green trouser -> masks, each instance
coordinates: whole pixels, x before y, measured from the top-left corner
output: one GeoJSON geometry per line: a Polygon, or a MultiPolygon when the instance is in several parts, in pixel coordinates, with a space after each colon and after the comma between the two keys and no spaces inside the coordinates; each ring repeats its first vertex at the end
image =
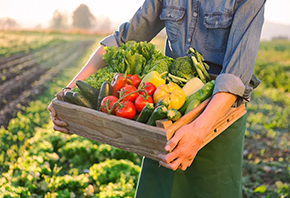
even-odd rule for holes
{"type": "Polygon", "coordinates": [[[160,167],[158,162],[145,157],[143,158],[142,167],[135,197],[138,198],[242,198],[242,166],[244,142],[244,135],[246,128],[247,115],[244,115],[221,134],[199,151],[191,166],[186,171],[176,170],[178,171],[173,171],[164,167],[160,167]]]}

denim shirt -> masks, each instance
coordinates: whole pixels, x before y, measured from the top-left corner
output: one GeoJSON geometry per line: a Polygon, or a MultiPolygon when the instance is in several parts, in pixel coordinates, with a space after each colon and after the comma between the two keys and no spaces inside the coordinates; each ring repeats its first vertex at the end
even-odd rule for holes
{"type": "Polygon", "coordinates": [[[209,72],[217,75],[214,93],[223,92],[228,92],[238,96],[238,104],[244,100],[249,101],[251,91],[258,86],[260,82],[253,73],[256,59],[259,47],[261,31],[264,20],[264,5],[267,0],[146,0],[143,4],[137,11],[130,21],[122,24],[117,31],[102,40],[101,44],[108,46],[118,46],[123,43],[130,40],[150,42],[165,26],[167,36],[165,48],[165,55],[175,58],[182,56],[186,56],[188,49],[192,46],[202,53],[205,60],[210,66],[209,72]]]}

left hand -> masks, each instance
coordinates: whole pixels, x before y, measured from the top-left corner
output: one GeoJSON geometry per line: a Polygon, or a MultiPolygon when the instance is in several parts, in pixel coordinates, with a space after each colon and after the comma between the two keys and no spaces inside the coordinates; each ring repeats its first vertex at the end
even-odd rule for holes
{"type": "Polygon", "coordinates": [[[208,127],[200,127],[204,125],[197,120],[189,124],[183,126],[175,132],[174,136],[168,141],[165,147],[165,150],[171,152],[166,155],[159,155],[162,161],[159,161],[160,165],[170,169],[174,170],[180,169],[184,171],[191,165],[194,159],[202,144],[204,139],[207,132],[208,127]]]}

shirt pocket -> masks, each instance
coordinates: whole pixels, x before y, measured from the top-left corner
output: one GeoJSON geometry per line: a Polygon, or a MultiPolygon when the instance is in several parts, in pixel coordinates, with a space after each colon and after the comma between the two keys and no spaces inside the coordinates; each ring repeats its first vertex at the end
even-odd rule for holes
{"type": "Polygon", "coordinates": [[[169,6],[170,7],[163,8],[161,13],[159,17],[160,17],[161,20],[165,21],[165,25],[166,31],[168,38],[171,42],[172,43],[177,41],[179,34],[181,30],[182,21],[185,14],[186,9],[185,8],[169,6]]]}
{"type": "Polygon", "coordinates": [[[206,13],[204,17],[204,21],[203,23],[206,28],[205,44],[204,42],[204,44],[206,49],[210,51],[225,51],[226,49],[228,39],[233,18],[232,14],[227,12],[221,13],[223,12],[215,12],[213,13],[206,13]]]}

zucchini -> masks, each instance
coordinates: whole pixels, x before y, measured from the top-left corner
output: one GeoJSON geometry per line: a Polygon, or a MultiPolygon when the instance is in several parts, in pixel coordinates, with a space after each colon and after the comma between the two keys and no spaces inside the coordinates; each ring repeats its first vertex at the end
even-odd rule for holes
{"type": "Polygon", "coordinates": [[[171,108],[167,110],[167,117],[169,120],[176,121],[180,119],[181,117],[181,113],[177,110],[173,108],[171,108]]]}
{"type": "Polygon", "coordinates": [[[167,117],[167,108],[163,105],[159,105],[161,106],[156,107],[153,112],[149,118],[147,122],[148,125],[156,126],[156,120],[158,120],[163,119],[167,117]]]}
{"type": "Polygon", "coordinates": [[[65,101],[70,103],[73,104],[77,104],[77,102],[75,98],[73,97],[73,93],[75,92],[72,91],[66,91],[64,94],[64,99],[65,101]]]}
{"type": "Polygon", "coordinates": [[[101,109],[101,102],[103,99],[104,98],[109,95],[111,94],[111,86],[109,82],[105,81],[104,81],[101,86],[98,97],[97,107],[96,109],[100,111],[101,109]]]}
{"type": "Polygon", "coordinates": [[[168,100],[161,100],[157,102],[156,107],[163,105],[167,108],[168,108],[170,103],[169,102],[168,100]]]}
{"type": "Polygon", "coordinates": [[[190,102],[190,96],[187,96],[183,105],[179,110],[179,113],[180,111],[182,115],[184,115],[188,105],[190,102]]]}
{"type": "Polygon", "coordinates": [[[93,87],[89,84],[83,81],[79,80],[78,81],[77,79],[76,84],[80,90],[80,91],[84,97],[88,100],[89,100],[93,107],[93,109],[97,109],[98,104],[98,100],[99,90],[93,87]]]}
{"type": "Polygon", "coordinates": [[[147,122],[149,118],[153,112],[154,111],[154,107],[153,103],[148,103],[142,110],[138,117],[137,117],[136,121],[144,123],[148,123],[147,122]]]}
{"type": "Polygon", "coordinates": [[[90,108],[92,108],[92,105],[82,94],[78,92],[74,92],[73,95],[73,97],[76,101],[78,105],[90,108]]]}

